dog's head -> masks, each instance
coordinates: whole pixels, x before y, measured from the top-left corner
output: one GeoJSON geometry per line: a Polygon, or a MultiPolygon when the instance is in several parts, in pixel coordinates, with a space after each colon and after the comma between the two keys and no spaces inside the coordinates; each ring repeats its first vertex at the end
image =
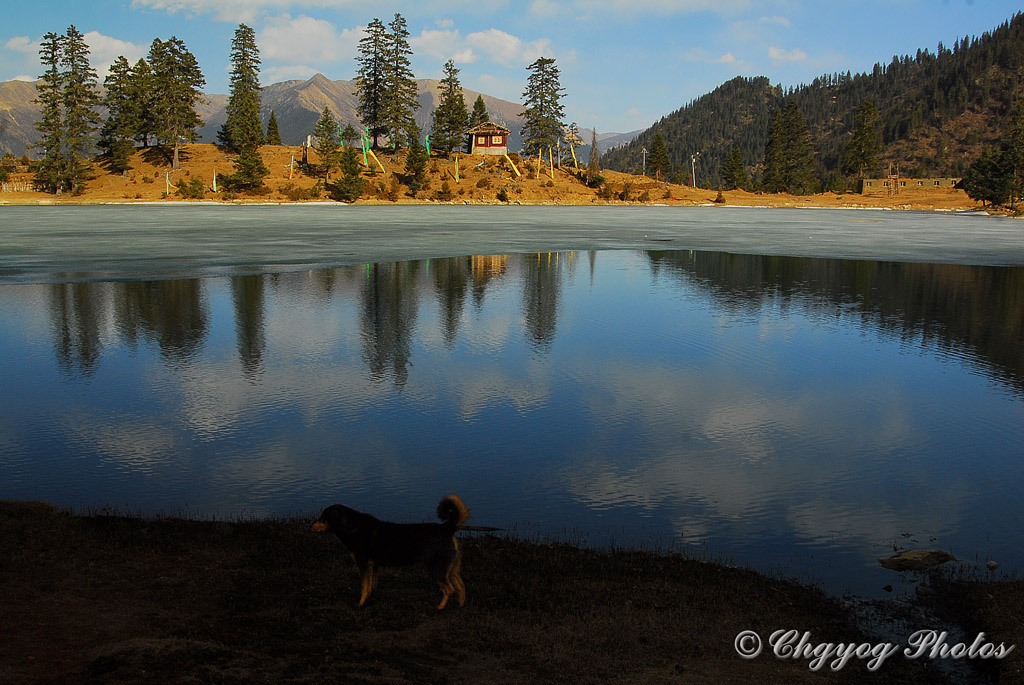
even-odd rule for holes
{"type": "Polygon", "coordinates": [[[342,505],[332,505],[324,510],[316,522],[312,523],[312,530],[319,533],[328,532],[338,533],[340,531],[347,530],[350,526],[351,514],[356,512],[342,505]]]}

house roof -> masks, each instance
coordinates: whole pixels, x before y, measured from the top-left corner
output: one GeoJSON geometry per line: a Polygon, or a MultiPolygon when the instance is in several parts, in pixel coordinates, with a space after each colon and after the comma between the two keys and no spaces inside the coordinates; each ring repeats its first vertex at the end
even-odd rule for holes
{"type": "Polygon", "coordinates": [[[466,134],[509,134],[511,130],[507,128],[492,122],[484,122],[468,130],[466,134]]]}

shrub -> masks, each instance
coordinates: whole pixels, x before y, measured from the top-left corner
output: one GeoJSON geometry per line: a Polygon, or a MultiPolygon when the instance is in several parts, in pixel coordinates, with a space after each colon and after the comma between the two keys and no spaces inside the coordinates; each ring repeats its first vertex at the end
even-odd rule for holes
{"type": "Polygon", "coordinates": [[[365,188],[366,181],[360,176],[343,175],[333,182],[326,185],[326,189],[332,200],[343,202],[355,202],[362,194],[365,188]]]}
{"type": "Polygon", "coordinates": [[[437,192],[436,196],[439,201],[447,202],[453,200],[453,192],[447,180],[443,180],[441,187],[437,192]]]}
{"type": "Polygon", "coordinates": [[[290,182],[278,188],[278,191],[285,196],[288,200],[293,201],[309,200],[320,196],[321,187],[318,183],[311,188],[304,188],[296,186],[290,182]]]}
{"type": "Polygon", "coordinates": [[[650,194],[648,190],[645,189],[643,193],[639,196],[638,201],[643,202],[649,202],[651,198],[650,199],[650,194]]]}
{"type": "Polygon", "coordinates": [[[186,199],[201,199],[205,196],[206,188],[202,180],[198,178],[191,178],[188,182],[182,181],[178,181],[176,194],[186,199]]]}
{"type": "Polygon", "coordinates": [[[724,204],[725,203],[725,199],[721,190],[719,190],[713,202],[716,203],[720,204],[724,204]]]}
{"type": "Polygon", "coordinates": [[[491,180],[488,176],[484,176],[477,181],[476,186],[478,188],[491,188],[491,180]]]}
{"type": "Polygon", "coordinates": [[[397,176],[392,175],[387,192],[387,199],[392,202],[398,202],[400,191],[400,182],[397,176]]]}
{"type": "Polygon", "coordinates": [[[549,179],[545,185],[546,187],[553,188],[555,185],[554,181],[549,179]]]}
{"type": "Polygon", "coordinates": [[[509,202],[509,196],[506,187],[502,187],[497,191],[496,198],[501,202],[505,203],[509,202]]]}
{"type": "Polygon", "coordinates": [[[623,187],[621,191],[618,195],[618,199],[622,201],[630,201],[631,198],[632,184],[629,180],[623,183],[623,187]]]}

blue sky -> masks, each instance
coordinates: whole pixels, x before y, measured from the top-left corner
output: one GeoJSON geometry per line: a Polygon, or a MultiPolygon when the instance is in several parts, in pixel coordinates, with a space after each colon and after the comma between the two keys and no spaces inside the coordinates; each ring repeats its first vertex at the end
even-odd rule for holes
{"type": "Polygon", "coordinates": [[[364,26],[376,16],[388,23],[397,11],[407,19],[414,53],[413,66],[417,78],[439,78],[444,61],[455,59],[464,87],[519,102],[526,83],[526,66],[541,55],[555,58],[561,74],[567,120],[605,132],[641,129],[735,76],[768,76],[774,84],[797,85],[823,73],[870,70],[874,63],[924,48],[934,52],[939,41],[950,47],[957,38],[989,31],[1021,8],[1018,0],[864,0],[860,2],[802,0],[455,0],[371,2],[348,0],[9,0],[0,29],[0,81],[39,76],[38,43],[46,31],[62,32],[72,23],[86,35],[100,76],[119,53],[133,61],[145,55],[153,38],[180,37],[199,60],[207,80],[207,92],[227,93],[230,41],[239,21],[255,28],[263,62],[263,84],[322,73],[332,79],[352,79],[355,74],[355,48],[364,26]]]}

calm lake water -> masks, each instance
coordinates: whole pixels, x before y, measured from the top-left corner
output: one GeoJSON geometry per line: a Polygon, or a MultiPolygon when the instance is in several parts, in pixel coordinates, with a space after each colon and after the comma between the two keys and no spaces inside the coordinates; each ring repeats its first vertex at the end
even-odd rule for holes
{"type": "MultiPolygon", "coordinates": [[[[474,522],[601,545],[623,544],[685,549],[821,582],[826,589],[876,595],[898,579],[875,561],[898,548],[942,548],[971,561],[999,560],[1007,568],[1021,568],[1024,470],[1024,267],[741,254],[707,250],[591,249],[385,261],[290,272],[287,245],[273,268],[243,267],[212,257],[175,257],[175,267],[145,266],[114,250],[100,269],[93,258],[39,268],[8,240],[0,293],[0,497],[39,499],[79,509],[107,505],[130,510],[223,516],[305,513],[338,501],[396,520],[428,520],[441,494],[457,491],[474,511],[474,522]]],[[[825,213],[837,222],[875,220],[871,214],[825,213]]]]}

